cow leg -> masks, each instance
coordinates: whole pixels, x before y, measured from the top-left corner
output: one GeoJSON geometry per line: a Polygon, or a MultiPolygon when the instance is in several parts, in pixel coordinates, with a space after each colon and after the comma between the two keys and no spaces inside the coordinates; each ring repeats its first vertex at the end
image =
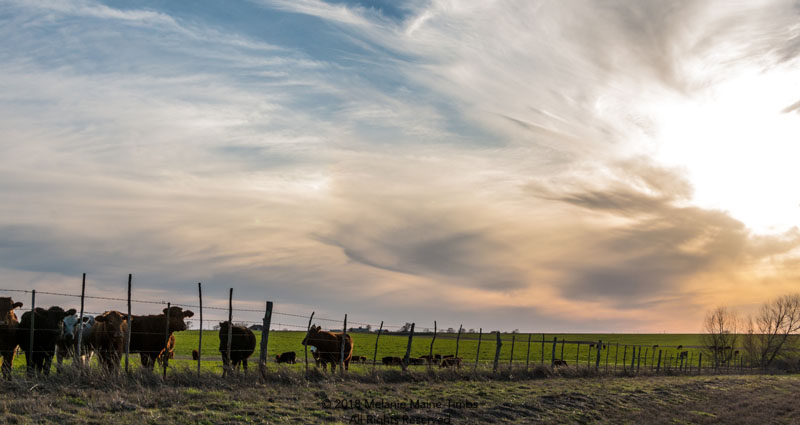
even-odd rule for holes
{"type": "Polygon", "coordinates": [[[351,359],[346,359],[344,363],[345,370],[349,370],[349,364],[351,359]]]}
{"type": "Polygon", "coordinates": [[[2,374],[4,379],[9,380],[11,379],[11,372],[13,364],[13,358],[14,354],[12,350],[11,352],[6,351],[2,353],[2,374]]]}
{"type": "Polygon", "coordinates": [[[247,365],[247,360],[246,358],[242,360],[242,366],[245,373],[246,375],[248,364],[247,365]]]}
{"type": "Polygon", "coordinates": [[[335,374],[336,366],[336,362],[331,362],[331,374],[335,374]]]}

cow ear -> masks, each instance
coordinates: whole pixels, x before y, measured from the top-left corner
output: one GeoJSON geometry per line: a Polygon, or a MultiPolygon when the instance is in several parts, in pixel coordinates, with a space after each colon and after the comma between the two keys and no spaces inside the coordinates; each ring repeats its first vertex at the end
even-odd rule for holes
{"type": "Polygon", "coordinates": [[[222,328],[226,326],[226,322],[219,322],[220,329],[221,328],[222,328]]]}
{"type": "Polygon", "coordinates": [[[71,316],[76,314],[76,309],[73,308],[65,312],[65,317],[71,316]]]}
{"type": "Polygon", "coordinates": [[[164,314],[166,315],[168,310],[169,309],[165,308],[162,310],[163,314],[164,314]]]}
{"type": "Polygon", "coordinates": [[[194,313],[192,311],[188,310],[187,310],[183,312],[183,317],[193,317],[194,313]]]}
{"type": "Polygon", "coordinates": [[[83,322],[89,322],[90,318],[85,316],[83,318],[83,322]]]}
{"type": "Polygon", "coordinates": [[[106,316],[98,316],[95,318],[95,322],[99,322],[101,323],[106,321],[106,316]]]}
{"type": "Polygon", "coordinates": [[[23,304],[22,302],[17,302],[13,304],[11,310],[18,308],[20,308],[24,305],[23,304]]]}

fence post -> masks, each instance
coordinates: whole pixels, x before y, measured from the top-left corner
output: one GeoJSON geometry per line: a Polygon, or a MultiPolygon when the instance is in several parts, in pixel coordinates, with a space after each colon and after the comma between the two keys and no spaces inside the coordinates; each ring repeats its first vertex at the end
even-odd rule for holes
{"type": "Polygon", "coordinates": [[[515,343],[515,334],[512,334],[512,340],[509,365],[509,370],[512,370],[513,368],[513,359],[515,343]]]}
{"type": "Polygon", "coordinates": [[[233,288],[229,288],[229,309],[228,328],[227,343],[226,347],[227,361],[225,365],[224,363],[223,376],[224,376],[228,373],[233,373],[232,366],[231,355],[233,330],[232,313],[232,296],[233,288]]]}
{"type": "Polygon", "coordinates": [[[575,364],[577,368],[579,365],[579,355],[581,343],[580,341],[577,342],[576,355],[576,359],[575,364]]]}
{"type": "Polygon", "coordinates": [[[171,305],[168,301],[167,305],[166,318],[165,337],[165,341],[162,360],[163,378],[166,379],[167,368],[168,358],[168,347],[170,332],[169,333],[170,315],[170,311],[171,305]]]}
{"type": "Polygon", "coordinates": [[[618,353],[619,343],[617,342],[615,345],[615,357],[614,372],[615,374],[617,369],[618,353]]]}
{"type": "Polygon", "coordinates": [[[493,366],[493,372],[497,373],[500,353],[502,344],[501,340],[500,331],[496,331],[496,349],[493,366]]]}
{"type": "Polygon", "coordinates": [[[462,332],[462,324],[460,324],[459,329],[457,336],[456,347],[455,358],[458,358],[460,341],[460,336],[462,332]]]}
{"type": "Polygon", "coordinates": [[[605,347],[606,353],[605,370],[606,374],[608,372],[609,364],[610,345],[610,344],[607,343],[605,347]]]}
{"type": "Polygon", "coordinates": [[[662,355],[662,350],[659,349],[658,354],[658,362],[656,370],[657,374],[658,373],[660,372],[660,368],[662,355]]]}
{"type": "Polygon", "coordinates": [[[31,291],[31,316],[29,332],[29,350],[26,356],[26,362],[27,370],[28,374],[32,374],[34,369],[33,357],[34,355],[34,333],[35,325],[34,327],[35,317],[35,294],[36,292],[35,289],[31,291]]]}
{"type": "Polygon", "coordinates": [[[702,369],[702,352],[699,353],[698,368],[698,374],[700,374],[702,369]]]}
{"type": "Polygon", "coordinates": [[[201,364],[202,346],[203,324],[203,316],[202,297],[202,293],[201,282],[198,282],[199,307],[200,328],[199,333],[197,364],[197,372],[199,377],[201,373],[201,364]]]}
{"type": "Polygon", "coordinates": [[[314,315],[313,311],[310,317],[307,328],[307,332],[306,336],[304,340],[306,343],[305,345],[304,343],[305,361],[305,373],[307,376],[308,372],[308,343],[309,341],[307,340],[314,315]]]}
{"type": "Polygon", "coordinates": [[[526,363],[525,370],[528,371],[529,366],[530,354],[530,350],[531,340],[532,334],[529,334],[527,349],[526,359],[526,363]]]}
{"type": "Polygon", "coordinates": [[[542,336],[541,347],[541,364],[544,365],[544,353],[545,339],[545,335],[543,332],[542,336]]]}
{"type": "Polygon", "coordinates": [[[482,339],[482,328],[479,328],[479,338],[478,343],[474,368],[474,371],[478,370],[477,369],[479,358],[481,341],[482,339]]]}
{"type": "Polygon", "coordinates": [[[83,366],[81,359],[82,337],[84,325],[83,321],[84,313],[85,288],[86,278],[86,273],[83,273],[82,282],[81,297],[80,312],[78,334],[77,341],[77,345],[75,351],[75,361],[79,366],[79,367],[83,366]]]}
{"type": "Polygon", "coordinates": [[[132,274],[129,274],[128,280],[127,301],[127,327],[125,337],[125,371],[127,375],[129,372],[129,364],[130,344],[132,332],[132,325],[131,302],[132,280],[132,274]]]}
{"type": "Polygon", "coordinates": [[[628,346],[626,345],[624,346],[623,361],[622,359],[623,367],[623,371],[627,371],[627,360],[626,362],[627,354],[627,350],[628,346]]]}
{"type": "Polygon", "coordinates": [[[553,369],[555,365],[555,355],[557,343],[557,336],[554,336],[553,341],[552,351],[551,360],[551,369],[553,369]]]}
{"type": "Polygon", "coordinates": [[[638,346],[637,354],[636,373],[639,373],[641,361],[641,346],[642,345],[638,346]]]}
{"type": "Polygon", "coordinates": [[[598,343],[597,347],[596,362],[596,371],[599,370],[600,359],[601,357],[602,344],[602,340],[599,340],[598,343]]]}
{"type": "Polygon", "coordinates": [[[632,347],[632,356],[630,368],[632,373],[635,373],[635,368],[634,370],[635,365],[636,353],[637,352],[636,347],[634,344],[632,347]]]}
{"type": "Polygon", "coordinates": [[[340,374],[344,376],[345,370],[345,366],[344,362],[345,358],[345,349],[347,342],[347,314],[345,314],[344,319],[343,327],[342,340],[340,348],[340,374]]]}
{"type": "Polygon", "coordinates": [[[381,322],[378,334],[376,338],[374,353],[373,360],[373,370],[375,369],[377,356],[379,338],[380,338],[382,332],[382,328],[384,323],[382,320],[381,322]]]}
{"type": "Polygon", "coordinates": [[[405,371],[409,365],[411,348],[412,348],[412,343],[415,325],[415,323],[412,323],[410,329],[406,352],[402,363],[402,367],[403,371],[405,371]]]}
{"type": "Polygon", "coordinates": [[[273,302],[267,300],[265,314],[263,320],[261,336],[260,359],[259,365],[262,375],[266,380],[266,366],[268,355],[268,342],[271,323],[271,318],[273,306],[273,302]]]}
{"type": "Polygon", "coordinates": [[[432,366],[433,362],[433,349],[435,341],[437,334],[437,323],[438,322],[434,321],[434,331],[432,339],[430,346],[429,354],[430,358],[429,359],[428,366],[429,370],[432,366]]]}

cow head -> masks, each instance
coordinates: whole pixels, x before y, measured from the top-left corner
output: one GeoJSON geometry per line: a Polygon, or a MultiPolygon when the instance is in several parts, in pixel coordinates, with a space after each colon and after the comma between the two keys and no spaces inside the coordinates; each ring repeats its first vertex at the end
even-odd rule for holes
{"type": "Polygon", "coordinates": [[[94,318],[95,322],[104,324],[103,328],[106,333],[111,338],[117,339],[124,338],[124,335],[127,329],[127,317],[117,311],[108,311],[94,318]]]}
{"type": "Polygon", "coordinates": [[[77,315],[74,314],[63,318],[63,326],[62,339],[67,345],[71,345],[73,343],[76,330],[76,326],[79,320],[77,315]]]}
{"type": "Polygon", "coordinates": [[[303,345],[313,345],[312,343],[313,341],[319,339],[317,338],[321,330],[321,327],[312,325],[309,329],[307,334],[306,336],[301,343],[303,345]]]}
{"type": "Polygon", "coordinates": [[[11,297],[0,297],[0,326],[6,326],[18,323],[17,317],[14,310],[23,306],[23,303],[19,302],[14,303],[11,297]]]}
{"type": "Polygon", "coordinates": [[[65,311],[60,307],[56,306],[52,306],[46,310],[39,308],[36,309],[36,317],[35,328],[55,332],[61,338],[65,338],[64,318],[75,314],[77,310],[73,309],[65,311]]]}
{"type": "Polygon", "coordinates": [[[184,319],[192,316],[195,314],[189,310],[184,311],[181,307],[172,306],[168,309],[163,309],[163,314],[167,315],[169,313],[169,332],[183,331],[187,329],[184,319]]]}

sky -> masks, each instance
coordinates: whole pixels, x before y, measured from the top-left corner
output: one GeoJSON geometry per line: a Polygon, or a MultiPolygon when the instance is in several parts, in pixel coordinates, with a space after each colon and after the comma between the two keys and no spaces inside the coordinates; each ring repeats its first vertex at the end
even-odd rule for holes
{"type": "MultiPolygon", "coordinates": [[[[0,2],[0,288],[80,294],[81,274],[87,272],[87,295],[123,298],[132,272],[134,298],[197,305],[197,282],[203,282],[204,306],[225,307],[232,286],[235,308],[258,310],[273,300],[278,328],[305,328],[311,311],[323,318],[373,324],[455,327],[550,332],[700,332],[706,311],[722,304],[746,314],[773,297],[800,290],[800,136],[800,4],[796,1],[654,1],[261,0],[226,2],[4,0],[0,2]]],[[[36,304],[75,307],[76,298],[38,295],[36,304]]],[[[91,299],[87,310],[125,309],[124,303],[91,299]]],[[[158,311],[160,304],[134,304],[134,314],[158,311]]],[[[237,311],[234,320],[260,320],[262,313],[237,311]]],[[[26,302],[28,294],[7,293],[26,302]]],[[[212,323],[223,313],[205,314],[212,323]]]]}

